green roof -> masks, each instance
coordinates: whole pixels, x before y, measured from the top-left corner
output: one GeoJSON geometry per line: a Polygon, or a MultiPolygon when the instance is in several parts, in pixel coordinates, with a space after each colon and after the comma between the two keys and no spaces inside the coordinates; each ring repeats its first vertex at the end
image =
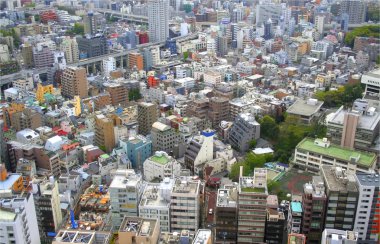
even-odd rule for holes
{"type": "Polygon", "coordinates": [[[245,192],[250,192],[261,193],[265,193],[265,188],[251,187],[245,187],[240,189],[242,190],[240,191],[245,192]]]}
{"type": "Polygon", "coordinates": [[[164,165],[168,163],[169,161],[169,160],[165,155],[159,156],[155,155],[151,157],[150,160],[152,160],[154,162],[164,165]]]}
{"type": "MultiPolygon", "coordinates": [[[[350,157],[356,157],[360,156],[357,164],[367,167],[371,167],[375,163],[376,159],[376,155],[373,153],[369,153],[360,151],[356,151],[333,144],[328,147],[323,147],[319,146],[314,143],[315,140],[311,138],[306,138],[297,145],[297,149],[299,149],[317,153],[345,161],[351,161],[350,157]]],[[[316,139],[319,140],[321,139],[316,139]]]]}
{"type": "Polygon", "coordinates": [[[108,154],[104,154],[100,156],[102,159],[108,159],[110,156],[108,154]]]}

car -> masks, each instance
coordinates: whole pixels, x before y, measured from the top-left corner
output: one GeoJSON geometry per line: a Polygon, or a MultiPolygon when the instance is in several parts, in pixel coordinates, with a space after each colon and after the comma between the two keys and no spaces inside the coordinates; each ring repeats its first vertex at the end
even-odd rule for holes
{"type": "Polygon", "coordinates": [[[212,215],[213,213],[213,209],[209,209],[209,214],[212,215]]]}

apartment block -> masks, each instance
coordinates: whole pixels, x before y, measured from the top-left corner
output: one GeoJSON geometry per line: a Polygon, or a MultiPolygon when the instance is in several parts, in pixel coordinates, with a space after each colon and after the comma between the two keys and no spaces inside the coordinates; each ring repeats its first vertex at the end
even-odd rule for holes
{"type": "Polygon", "coordinates": [[[224,186],[224,189],[218,189],[216,204],[215,215],[215,243],[226,243],[231,244],[236,243],[237,239],[237,221],[238,223],[237,214],[237,188],[234,186],[224,186]]]}
{"type": "Polygon", "coordinates": [[[380,213],[379,209],[380,205],[380,192],[379,194],[380,183],[379,182],[380,178],[378,174],[372,174],[356,173],[355,176],[356,181],[359,192],[359,196],[354,227],[354,231],[358,233],[358,243],[363,243],[374,244],[379,242],[380,217],[380,213]]]}
{"type": "Polygon", "coordinates": [[[90,58],[106,54],[108,53],[107,42],[107,40],[105,36],[101,35],[97,35],[95,36],[77,37],[76,39],[78,44],[79,52],[79,57],[82,58],[90,58]]]}
{"type": "Polygon", "coordinates": [[[75,96],[79,96],[80,98],[84,98],[88,97],[88,83],[86,74],[86,70],[85,68],[77,67],[68,67],[63,71],[61,84],[62,84],[61,92],[63,96],[70,98],[72,98],[75,96]]]}
{"type": "Polygon", "coordinates": [[[38,47],[35,47],[33,50],[33,57],[34,67],[38,69],[40,68],[44,68],[52,66],[54,62],[54,57],[53,53],[49,48],[48,46],[42,46],[38,47]]]}
{"type": "Polygon", "coordinates": [[[174,232],[174,231],[179,232],[183,230],[188,230],[194,234],[198,229],[200,224],[200,195],[203,191],[202,186],[200,180],[193,180],[192,177],[182,177],[176,179],[172,190],[170,210],[171,212],[170,220],[171,222],[171,231],[174,232]]]}
{"type": "Polygon", "coordinates": [[[137,119],[139,127],[138,128],[139,134],[145,135],[150,134],[150,132],[152,128],[153,123],[157,122],[158,116],[158,110],[156,105],[152,103],[139,102],[137,112],[137,119]]]}
{"type": "Polygon", "coordinates": [[[305,138],[296,146],[294,160],[293,162],[295,166],[306,170],[312,172],[318,173],[323,165],[332,166],[336,166],[354,172],[362,172],[364,173],[373,172],[376,167],[376,155],[372,153],[354,150],[339,146],[331,143],[326,138],[318,139],[305,138]]]}
{"type": "Polygon", "coordinates": [[[95,144],[102,148],[104,148],[108,153],[112,151],[114,148],[116,144],[115,137],[115,129],[114,120],[105,116],[101,114],[96,116],[95,123],[95,144]]]}
{"type": "Polygon", "coordinates": [[[36,211],[39,234],[42,242],[51,242],[53,238],[51,234],[57,232],[62,222],[62,216],[58,186],[57,182],[54,178],[54,176],[50,176],[49,181],[45,178],[37,178],[33,179],[32,184],[32,191],[35,202],[35,207],[36,211]]]}
{"type": "Polygon", "coordinates": [[[156,151],[154,155],[145,160],[143,166],[144,178],[146,181],[161,180],[165,178],[170,178],[174,179],[176,177],[180,176],[181,167],[180,163],[176,161],[173,157],[169,156],[166,152],[158,151],[156,151]]]}
{"type": "Polygon", "coordinates": [[[159,223],[156,219],[150,219],[138,217],[134,217],[126,216],[123,221],[118,232],[119,242],[127,244],[154,244],[158,243],[159,238],[160,234],[159,223]]]}
{"type": "Polygon", "coordinates": [[[125,106],[128,102],[129,101],[128,94],[128,89],[123,85],[119,83],[112,83],[106,82],[108,83],[103,83],[103,87],[104,86],[106,91],[110,94],[111,100],[111,104],[114,106],[125,106]]]}
{"type": "Polygon", "coordinates": [[[152,142],[153,151],[163,151],[169,153],[173,152],[174,148],[180,143],[184,141],[183,140],[181,134],[177,133],[174,129],[167,125],[160,122],[154,122],[152,126],[151,132],[152,142]]]}
{"type": "MultiPolygon", "coordinates": [[[[210,130],[201,131],[201,135],[193,137],[188,144],[187,148],[185,152],[184,162],[187,168],[191,170],[191,172],[195,172],[196,167],[202,164],[213,160],[214,148],[214,138],[215,132],[210,130]]],[[[195,173],[200,173],[199,171],[195,173]]]]}
{"type": "Polygon", "coordinates": [[[325,192],[325,188],[323,180],[320,176],[313,176],[312,182],[305,184],[303,188],[302,201],[302,207],[303,211],[302,220],[302,232],[307,238],[307,242],[311,244],[319,244],[321,240],[321,234],[324,228],[324,217],[326,213],[326,207],[327,198],[325,192]]]}
{"type": "Polygon", "coordinates": [[[27,108],[22,111],[16,112],[12,114],[11,119],[11,124],[13,128],[17,131],[20,131],[28,128],[33,129],[35,129],[42,126],[42,115],[35,110],[30,108],[27,108]]]}
{"type": "Polygon", "coordinates": [[[267,173],[266,169],[260,168],[255,168],[253,177],[243,177],[242,174],[243,169],[241,167],[240,172],[240,176],[238,190],[238,204],[237,208],[238,214],[238,224],[237,243],[263,243],[265,231],[266,213],[267,198],[268,194],[267,187],[267,173]]]}
{"type": "Polygon", "coordinates": [[[208,99],[196,99],[192,101],[191,101],[188,106],[187,109],[187,116],[192,117],[197,117],[201,119],[206,119],[208,116],[209,103],[208,99]]]}
{"type": "Polygon", "coordinates": [[[136,174],[134,170],[129,169],[125,170],[117,170],[109,187],[110,197],[111,213],[112,223],[114,227],[119,228],[122,222],[123,222],[124,216],[138,216],[138,205],[140,201],[140,197],[142,189],[142,182],[141,175],[136,174]]]}
{"type": "Polygon", "coordinates": [[[286,220],[285,211],[281,208],[279,208],[278,200],[277,195],[269,195],[267,199],[267,211],[265,229],[265,243],[272,244],[279,244],[284,243],[286,231],[287,222],[286,220]]]}
{"type": "Polygon", "coordinates": [[[302,206],[301,202],[296,201],[292,201],[291,203],[290,201],[288,216],[288,232],[291,233],[301,233],[302,216],[303,212],[302,206]]]}
{"type": "Polygon", "coordinates": [[[322,237],[321,244],[328,244],[332,243],[341,244],[356,244],[358,240],[358,236],[357,232],[345,230],[334,229],[330,229],[326,228],[322,233],[322,237]]]}
{"type": "Polygon", "coordinates": [[[257,139],[260,138],[260,124],[256,121],[254,116],[252,114],[248,113],[242,113],[237,116],[231,129],[229,135],[229,142],[233,147],[237,148],[242,152],[247,151],[249,148],[249,142],[253,140],[253,139],[257,139]]]}
{"type": "Polygon", "coordinates": [[[208,117],[212,124],[213,128],[217,128],[219,125],[221,121],[228,120],[229,118],[229,99],[222,97],[212,97],[209,102],[209,104],[208,117]]]}
{"type": "Polygon", "coordinates": [[[322,166],[321,171],[321,175],[324,181],[326,189],[326,194],[328,198],[326,208],[327,212],[325,216],[325,228],[330,229],[349,230],[353,230],[355,221],[356,211],[358,207],[358,200],[359,194],[358,190],[353,173],[344,169],[340,167],[326,166],[322,166]]]}
{"type": "Polygon", "coordinates": [[[166,178],[160,183],[148,183],[144,190],[141,199],[139,206],[139,217],[153,219],[157,219],[159,222],[161,232],[170,232],[170,205],[171,193],[174,181],[173,179],[166,178]]]}
{"type": "Polygon", "coordinates": [[[60,45],[60,50],[64,52],[65,57],[68,64],[75,63],[79,61],[79,53],[78,44],[75,38],[67,37],[65,37],[60,45]]]}
{"type": "Polygon", "coordinates": [[[131,69],[137,68],[135,69],[139,70],[143,70],[144,68],[144,60],[143,56],[139,53],[129,53],[128,56],[128,67],[131,69]]]}
{"type": "Polygon", "coordinates": [[[120,147],[123,147],[127,153],[128,157],[132,164],[132,167],[136,169],[142,169],[143,167],[143,163],[146,159],[152,155],[152,143],[151,139],[148,138],[141,135],[138,135],[134,137],[129,137],[128,141],[124,140],[120,140],[120,147]]]}
{"type": "Polygon", "coordinates": [[[0,194],[0,234],[2,243],[26,243],[37,244],[41,243],[38,228],[37,218],[34,200],[32,194],[28,193],[24,196],[12,195],[11,191],[3,191],[0,194]]]}

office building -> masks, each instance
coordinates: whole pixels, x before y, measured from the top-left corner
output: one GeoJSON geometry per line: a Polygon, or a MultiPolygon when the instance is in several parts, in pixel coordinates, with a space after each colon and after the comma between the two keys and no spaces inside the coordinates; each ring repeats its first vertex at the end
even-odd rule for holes
{"type": "Polygon", "coordinates": [[[256,121],[254,116],[249,113],[241,113],[236,117],[233,125],[230,131],[229,136],[229,143],[234,147],[238,149],[242,152],[248,151],[250,141],[260,138],[260,124],[256,121]]]}
{"type": "Polygon", "coordinates": [[[291,233],[299,233],[301,232],[302,216],[303,211],[301,202],[295,201],[291,201],[289,206],[288,219],[288,232],[291,233]]]}
{"type": "Polygon", "coordinates": [[[118,239],[120,243],[131,244],[153,244],[158,243],[160,232],[159,222],[155,219],[151,219],[138,217],[134,217],[126,216],[123,221],[118,232],[118,239]]]}
{"type": "Polygon", "coordinates": [[[108,53],[107,40],[105,36],[101,35],[98,35],[94,36],[77,37],[77,41],[79,50],[79,55],[80,59],[90,58],[106,54],[108,53]]]}
{"type": "Polygon", "coordinates": [[[212,124],[212,128],[217,128],[219,125],[221,121],[227,121],[229,118],[229,99],[222,97],[212,97],[209,102],[209,104],[208,117],[212,124]]]}
{"type": "Polygon", "coordinates": [[[268,40],[272,38],[272,20],[269,18],[268,20],[264,22],[264,36],[263,36],[265,40],[268,40]]]}
{"type": "Polygon", "coordinates": [[[231,244],[236,243],[237,239],[237,221],[238,223],[237,214],[237,188],[234,186],[224,186],[224,189],[218,189],[216,204],[215,215],[215,243],[226,243],[231,244]]]}
{"type": "Polygon", "coordinates": [[[193,180],[192,177],[182,177],[176,179],[172,190],[170,210],[171,231],[174,232],[174,231],[179,232],[183,230],[188,230],[193,233],[194,233],[198,230],[200,222],[200,195],[203,191],[202,186],[200,180],[193,180]]]}
{"type": "Polygon", "coordinates": [[[166,178],[160,183],[148,183],[144,190],[141,199],[139,206],[139,217],[153,219],[157,219],[159,222],[161,232],[170,232],[170,205],[171,193],[174,181],[173,179],[166,178]]]}
{"type": "Polygon", "coordinates": [[[377,69],[375,70],[362,75],[361,79],[361,83],[366,85],[365,92],[365,98],[377,101],[380,99],[380,69],[377,69]]]}
{"type": "Polygon", "coordinates": [[[318,173],[323,165],[337,166],[353,172],[373,172],[376,167],[376,155],[372,153],[354,150],[336,145],[331,143],[326,138],[320,139],[304,138],[296,147],[294,155],[294,162],[295,166],[309,171],[318,173]]]}
{"type": "Polygon", "coordinates": [[[158,109],[156,105],[152,103],[150,103],[140,102],[138,105],[137,114],[138,128],[139,134],[145,135],[150,134],[150,132],[152,128],[153,123],[157,122],[158,116],[158,109]]]}
{"type": "Polygon", "coordinates": [[[104,82],[103,85],[105,89],[110,95],[111,100],[111,104],[114,106],[126,106],[129,100],[128,94],[128,90],[126,86],[124,86],[124,84],[112,82],[104,82]]]}
{"type": "Polygon", "coordinates": [[[88,83],[86,74],[86,70],[85,68],[77,67],[69,66],[71,67],[68,67],[63,71],[61,84],[62,84],[61,92],[64,97],[73,98],[75,97],[73,96],[79,96],[80,98],[84,98],[88,97],[88,83]]]}
{"type": "Polygon", "coordinates": [[[23,63],[26,68],[30,68],[34,66],[33,53],[33,46],[28,43],[25,43],[21,45],[21,52],[23,60],[23,63]]]}
{"type": "Polygon", "coordinates": [[[322,166],[321,171],[321,175],[324,181],[326,189],[326,194],[328,198],[326,208],[327,212],[325,216],[325,228],[328,228],[344,230],[353,230],[354,226],[355,218],[356,211],[358,207],[358,200],[359,194],[358,190],[353,173],[349,171],[345,170],[340,167],[326,166],[322,166]]]}
{"type": "Polygon", "coordinates": [[[144,69],[144,58],[142,54],[135,52],[128,54],[128,65],[129,69],[133,69],[142,70],[144,69]]]}
{"type": "Polygon", "coordinates": [[[165,41],[169,36],[169,0],[148,0],[147,6],[148,8],[148,18],[149,38],[150,42],[161,42],[165,41]]]}
{"type": "Polygon", "coordinates": [[[125,216],[138,216],[138,205],[140,201],[140,197],[142,189],[142,182],[141,175],[136,174],[134,170],[129,169],[125,170],[117,170],[109,187],[110,197],[111,213],[112,223],[115,228],[119,228],[125,216]]]}
{"type": "Polygon", "coordinates": [[[145,160],[143,164],[143,172],[145,181],[161,180],[165,178],[169,178],[173,179],[180,176],[181,167],[180,163],[176,161],[173,157],[169,156],[166,152],[160,151],[156,151],[154,155],[145,160]]]}
{"type": "Polygon", "coordinates": [[[255,168],[253,177],[243,177],[242,174],[243,169],[241,166],[240,170],[240,174],[238,190],[238,224],[237,243],[263,243],[265,231],[266,213],[267,198],[268,194],[267,187],[267,173],[266,169],[260,168],[255,168]]]}
{"type": "Polygon", "coordinates": [[[201,131],[201,135],[195,136],[191,139],[185,152],[184,162],[186,166],[192,172],[199,173],[203,174],[200,172],[195,172],[196,167],[209,161],[213,160],[214,146],[214,138],[215,132],[210,130],[201,131]]]}
{"type": "Polygon", "coordinates": [[[100,115],[96,115],[95,124],[95,144],[101,148],[105,149],[106,152],[112,152],[116,144],[115,137],[115,128],[113,119],[107,117],[101,114],[100,115]]]}
{"type": "Polygon", "coordinates": [[[58,186],[57,182],[54,178],[54,176],[50,176],[49,181],[45,178],[34,178],[32,182],[32,191],[35,202],[35,207],[36,211],[39,234],[42,242],[51,242],[53,238],[52,238],[58,230],[62,222],[62,216],[58,186]]]}
{"type": "Polygon", "coordinates": [[[84,33],[90,35],[95,35],[97,32],[97,27],[98,29],[97,22],[96,17],[95,17],[93,12],[89,12],[88,14],[83,17],[84,29],[84,33]]]}
{"type": "Polygon", "coordinates": [[[365,22],[366,12],[366,2],[359,0],[344,0],[340,2],[340,13],[341,17],[344,14],[348,14],[348,23],[351,24],[360,24],[365,22]]]}
{"type": "Polygon", "coordinates": [[[322,239],[320,243],[323,244],[328,244],[332,243],[337,244],[354,244],[358,243],[358,233],[353,231],[346,230],[332,229],[327,228],[323,231],[322,235],[322,239]]]}
{"type": "Polygon", "coordinates": [[[325,192],[325,188],[323,180],[320,176],[313,176],[311,183],[306,183],[303,188],[302,201],[303,216],[302,217],[302,233],[307,237],[308,243],[313,244],[319,244],[321,240],[321,234],[324,228],[324,217],[326,212],[325,205],[326,207],[327,198],[325,192]]]}
{"type": "Polygon", "coordinates": [[[267,211],[265,229],[265,243],[270,244],[284,243],[284,241],[286,234],[286,229],[287,223],[284,209],[280,208],[279,207],[277,195],[269,195],[267,199],[267,211]]]}
{"type": "Polygon", "coordinates": [[[79,61],[79,53],[78,44],[75,38],[67,37],[65,37],[60,45],[60,50],[64,52],[65,57],[68,64],[75,63],[79,61]]]}
{"type": "Polygon", "coordinates": [[[188,104],[187,111],[187,116],[192,117],[197,117],[201,119],[206,119],[208,116],[209,103],[208,99],[194,99],[188,104]]]}
{"type": "Polygon", "coordinates": [[[379,108],[374,107],[366,100],[362,99],[357,99],[353,104],[352,111],[345,110],[343,105],[337,111],[326,118],[327,124],[327,136],[331,138],[332,143],[334,143],[350,149],[358,149],[367,151],[371,151],[371,147],[375,142],[379,135],[380,123],[380,115],[379,108]]]}
{"type": "Polygon", "coordinates": [[[356,210],[356,214],[354,228],[353,230],[358,233],[358,243],[369,243],[374,244],[379,242],[380,216],[379,208],[380,198],[379,192],[380,184],[379,182],[380,178],[378,174],[372,174],[356,173],[355,176],[359,192],[358,207],[356,210]]]}
{"type": "Polygon", "coordinates": [[[160,122],[155,122],[152,126],[151,132],[152,144],[153,151],[163,151],[172,154],[175,148],[184,141],[181,134],[175,131],[175,129],[167,125],[160,122]]]}
{"type": "Polygon", "coordinates": [[[41,243],[38,228],[37,218],[34,200],[32,194],[27,193],[25,196],[18,196],[12,195],[11,191],[2,191],[0,194],[0,234],[2,243],[26,243],[37,244],[41,243]]]}
{"type": "Polygon", "coordinates": [[[143,163],[146,159],[152,155],[152,143],[151,139],[148,138],[141,135],[138,135],[133,137],[129,137],[128,140],[120,140],[120,147],[124,148],[127,153],[128,158],[131,162],[134,169],[142,169],[143,167],[143,163]]]}
{"type": "Polygon", "coordinates": [[[54,55],[52,51],[50,50],[48,46],[38,46],[34,48],[33,49],[33,57],[34,67],[38,69],[41,68],[51,67],[53,65],[54,61],[54,55]]]}
{"type": "Polygon", "coordinates": [[[12,114],[11,119],[11,126],[17,131],[19,131],[30,128],[31,129],[35,129],[42,126],[42,115],[35,110],[30,108],[27,108],[22,111],[18,112],[12,114]]]}
{"type": "Polygon", "coordinates": [[[110,72],[116,70],[116,61],[114,57],[108,57],[108,58],[103,60],[102,64],[104,75],[108,77],[109,75],[110,77],[110,72]]]}

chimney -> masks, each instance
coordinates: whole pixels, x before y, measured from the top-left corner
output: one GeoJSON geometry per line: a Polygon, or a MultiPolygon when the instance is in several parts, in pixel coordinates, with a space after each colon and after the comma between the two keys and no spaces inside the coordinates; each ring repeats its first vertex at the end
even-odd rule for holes
{"type": "Polygon", "coordinates": [[[239,177],[243,177],[243,166],[240,166],[240,172],[239,177]]]}

